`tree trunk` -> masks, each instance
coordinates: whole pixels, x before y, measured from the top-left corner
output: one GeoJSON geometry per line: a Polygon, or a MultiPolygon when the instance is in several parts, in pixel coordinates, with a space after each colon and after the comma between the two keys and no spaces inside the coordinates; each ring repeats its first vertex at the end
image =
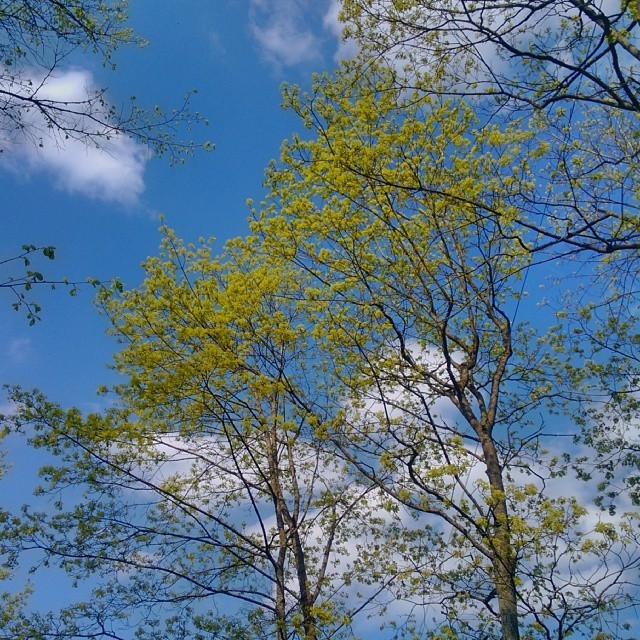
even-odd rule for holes
{"type": "Polygon", "coordinates": [[[492,566],[503,636],[503,640],[520,640],[517,606],[517,594],[515,584],[516,563],[511,543],[507,504],[502,476],[502,472],[494,442],[490,435],[485,435],[482,440],[482,444],[487,474],[492,495],[492,506],[491,539],[490,543],[493,551],[492,566]]]}

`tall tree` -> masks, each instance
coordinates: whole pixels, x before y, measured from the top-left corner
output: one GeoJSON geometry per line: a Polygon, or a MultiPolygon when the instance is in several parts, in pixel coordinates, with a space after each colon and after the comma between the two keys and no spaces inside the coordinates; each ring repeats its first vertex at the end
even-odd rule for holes
{"type": "MultiPolygon", "coordinates": [[[[57,496],[67,487],[86,486],[86,498],[53,517],[27,510],[22,517],[30,535],[19,540],[58,560],[79,579],[102,571],[108,586],[97,589],[93,604],[85,603],[40,626],[59,636],[125,637],[127,620],[142,637],[350,637],[349,619],[379,596],[395,595],[384,619],[406,636],[474,640],[564,640],[570,637],[625,638],[638,596],[639,530],[625,493],[612,496],[612,514],[599,510],[597,490],[579,500],[570,465],[608,483],[612,459],[584,446],[607,429],[615,402],[600,412],[600,423],[561,419],[569,382],[591,402],[597,390],[610,391],[596,379],[622,375],[625,360],[610,373],[596,360],[585,371],[583,347],[604,338],[608,352],[635,334],[635,324],[588,325],[587,342],[543,308],[531,323],[526,297],[544,276],[548,252],[607,256],[588,271],[590,300],[608,310],[612,300],[633,301],[634,272],[619,257],[633,258],[632,245],[601,252],[593,242],[634,234],[634,216],[611,214],[632,178],[630,160],[619,170],[608,160],[600,167],[594,137],[571,137],[586,121],[486,122],[468,101],[428,90],[427,75],[413,92],[407,89],[404,72],[366,60],[345,65],[337,75],[318,78],[309,96],[290,89],[285,96],[312,134],[290,140],[267,176],[271,199],[254,217],[252,238],[230,244],[223,258],[214,261],[207,250],[184,248],[169,234],[162,258],[148,261],[144,287],[103,301],[124,346],[115,365],[128,379],[116,392],[119,404],[106,415],[82,418],[35,395],[15,392],[23,410],[12,422],[16,429],[36,429],[32,441],[64,458],[44,472],[49,491],[57,496]],[[584,176],[580,183],[540,173],[551,157],[584,176]],[[214,606],[227,595],[242,603],[228,620],[214,606]],[[582,220],[580,233],[553,234],[575,219],[582,220]],[[625,296],[615,297],[616,276],[625,279],[625,296]]],[[[599,130],[603,143],[625,149],[617,121],[604,119],[599,130]]],[[[568,261],[558,262],[553,275],[565,276],[568,261]]]]}
{"type": "MultiPolygon", "coordinates": [[[[639,95],[638,90],[638,3],[624,1],[617,3],[575,0],[519,3],[513,2],[426,0],[390,1],[346,0],[342,3],[346,32],[361,45],[363,60],[385,58],[398,69],[397,83],[428,94],[465,96],[486,122],[507,126],[520,117],[525,127],[540,127],[539,136],[547,142],[535,160],[530,154],[534,177],[514,200],[521,237],[525,235],[537,262],[560,260],[558,274],[572,274],[566,295],[557,287],[550,301],[558,311],[558,341],[575,357],[571,365],[565,360],[563,379],[572,381],[564,392],[573,404],[573,416],[584,424],[586,442],[597,445],[609,479],[600,485],[615,493],[613,486],[626,484],[619,478],[621,469],[638,479],[638,439],[633,425],[637,419],[637,346],[640,334],[635,310],[638,299],[638,251],[640,247],[638,136],[639,95]]],[[[500,224],[500,212],[492,212],[495,223],[500,224]]]]}
{"type": "Polygon", "coordinates": [[[617,624],[622,611],[637,601],[638,539],[632,513],[613,522],[584,507],[556,481],[565,474],[559,455],[572,456],[571,435],[579,435],[578,425],[560,429],[568,446],[558,445],[557,429],[544,407],[562,405],[563,397],[552,370],[565,362],[563,354],[548,346],[543,327],[528,325],[524,311],[527,281],[537,277],[523,223],[525,213],[514,204],[536,178],[529,161],[547,148],[544,138],[533,141],[534,132],[513,126],[505,130],[479,122],[465,100],[446,100],[400,89],[395,71],[369,63],[366,70],[353,64],[334,78],[320,78],[309,96],[291,90],[287,99],[315,134],[309,139],[296,138],[284,146],[282,161],[269,174],[272,202],[253,222],[269,254],[289,256],[316,284],[308,291],[348,402],[344,420],[328,435],[362,482],[368,482],[415,515],[417,526],[407,528],[410,551],[405,564],[410,578],[398,592],[401,598],[423,598],[438,610],[426,637],[517,638],[621,637],[625,629],[617,624]]]}
{"type": "Polygon", "coordinates": [[[135,628],[135,638],[271,638],[279,640],[351,637],[352,618],[384,592],[388,575],[358,588],[356,544],[374,540],[383,521],[370,515],[372,487],[348,481],[341,462],[323,450],[313,430],[336,417],[331,395],[329,363],[321,362],[298,302],[305,281],[283,266],[258,264],[254,247],[229,248],[225,260],[215,260],[207,248],[186,248],[167,232],[161,257],[146,262],[147,279],[140,289],[104,297],[105,309],[123,346],[115,366],[129,381],[116,388],[116,407],[103,416],[81,417],[77,411],[63,411],[37,394],[15,392],[22,409],[12,420],[18,430],[30,430],[33,443],[61,456],[61,463],[44,469],[44,493],[56,496],[57,512],[25,510],[20,521],[26,532],[15,540],[20,547],[43,550],[47,562],[59,563],[77,580],[96,574],[101,578],[90,600],[49,617],[8,621],[3,637],[19,637],[25,627],[40,637],[130,638],[135,628]]]}

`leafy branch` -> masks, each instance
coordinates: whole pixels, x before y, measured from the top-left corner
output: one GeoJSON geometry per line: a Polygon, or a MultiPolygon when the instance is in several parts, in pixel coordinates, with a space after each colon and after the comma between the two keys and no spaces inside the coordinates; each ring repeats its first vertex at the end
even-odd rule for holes
{"type": "Polygon", "coordinates": [[[69,295],[76,296],[82,285],[90,285],[95,288],[108,284],[117,290],[121,290],[122,286],[120,282],[116,280],[102,281],[96,278],[90,277],[84,280],[52,279],[46,277],[42,270],[33,268],[32,262],[35,257],[40,255],[50,260],[55,260],[55,246],[39,246],[32,244],[26,244],[21,246],[21,252],[8,258],[0,260],[0,267],[8,266],[9,269],[17,264],[25,271],[17,275],[7,274],[0,277],[0,289],[8,290],[14,297],[12,308],[16,311],[25,311],[30,327],[41,319],[40,314],[42,307],[36,300],[31,297],[30,293],[36,286],[47,286],[54,290],[57,286],[65,286],[69,288],[69,295]]]}

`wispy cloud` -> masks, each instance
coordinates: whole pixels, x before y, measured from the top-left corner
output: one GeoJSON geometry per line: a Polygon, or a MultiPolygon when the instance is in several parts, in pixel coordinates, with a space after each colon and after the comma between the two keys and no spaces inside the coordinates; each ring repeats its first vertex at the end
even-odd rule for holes
{"type": "Polygon", "coordinates": [[[31,352],[31,338],[15,338],[8,344],[8,356],[10,361],[14,363],[23,362],[28,359],[31,352]]]}
{"type": "MultiPolygon", "coordinates": [[[[51,175],[56,187],[73,194],[77,193],[92,198],[128,205],[135,204],[144,190],[144,170],[149,157],[148,150],[124,135],[111,135],[109,139],[101,137],[99,147],[82,140],[64,136],[48,125],[42,115],[34,109],[22,118],[27,126],[22,130],[15,130],[11,139],[3,141],[3,152],[0,158],[0,166],[23,176],[41,172],[51,175]]],[[[28,72],[22,72],[19,85],[14,83],[13,90],[28,91],[31,86],[37,86],[38,98],[66,103],[81,103],[96,92],[96,86],[91,73],[83,70],[68,70],[46,79],[29,76],[28,72]]],[[[66,117],[73,118],[77,128],[89,129],[93,126],[86,116],[74,114],[66,117]]],[[[100,130],[97,124],[94,131],[100,130]]]]}
{"type": "Polygon", "coordinates": [[[216,31],[212,31],[209,35],[209,40],[211,51],[218,57],[223,57],[228,55],[228,52],[224,44],[222,34],[216,31]]]}
{"type": "Polygon", "coordinates": [[[312,3],[308,0],[251,0],[250,21],[251,29],[262,50],[263,54],[268,61],[280,66],[292,66],[307,62],[319,61],[321,57],[321,39],[318,34],[312,30],[312,26],[307,19],[312,3]]]}
{"type": "Polygon", "coordinates": [[[343,37],[344,24],[340,21],[339,16],[342,4],[340,0],[331,0],[330,4],[324,16],[323,25],[337,41],[338,45],[333,59],[337,61],[351,59],[355,57],[358,51],[357,43],[352,39],[346,41],[343,37]]]}

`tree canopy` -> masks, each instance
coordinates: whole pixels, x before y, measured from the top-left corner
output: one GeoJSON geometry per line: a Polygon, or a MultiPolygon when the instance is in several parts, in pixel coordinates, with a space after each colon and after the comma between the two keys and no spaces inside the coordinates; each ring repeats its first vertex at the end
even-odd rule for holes
{"type": "Polygon", "coordinates": [[[638,63],[638,11],[634,2],[610,3],[567,0],[522,3],[512,2],[421,0],[402,2],[362,0],[346,0],[342,6],[346,32],[361,48],[364,60],[382,58],[397,69],[396,82],[401,86],[439,95],[460,95],[473,100],[476,109],[493,122],[511,122],[521,117],[526,127],[541,121],[549,146],[537,168],[535,189],[522,194],[518,204],[526,215],[524,224],[537,248],[606,253],[638,249],[637,174],[638,63]]]}
{"type": "Polygon", "coordinates": [[[398,2],[391,0],[343,0],[342,7],[348,36],[353,37],[371,53],[400,61],[417,77],[427,69],[439,68],[443,90],[456,94],[496,97],[498,105],[508,104],[516,108],[546,109],[558,104],[589,103],[635,113],[640,112],[636,65],[640,60],[638,37],[640,15],[636,2],[605,3],[588,0],[537,0],[524,4],[510,0],[499,2],[488,0],[410,0],[398,2]]]}
{"type": "MultiPolygon", "coordinates": [[[[602,632],[608,605],[615,617],[630,593],[612,586],[633,576],[638,559],[632,513],[620,530],[625,532],[615,574],[592,581],[597,574],[570,570],[596,549],[613,548],[599,536],[610,528],[603,519],[593,528],[585,527],[587,513],[572,495],[555,488],[573,451],[557,444],[557,428],[547,411],[563,411],[567,392],[578,391],[578,375],[567,385],[561,378],[577,362],[563,353],[569,341],[554,343],[556,329],[526,313],[528,282],[537,279],[538,264],[530,240],[523,190],[537,188],[534,163],[548,148],[538,130],[488,125],[479,120],[465,100],[433,98],[421,91],[410,95],[398,85],[394,71],[369,65],[365,75],[359,66],[316,84],[313,94],[290,93],[289,103],[315,131],[310,142],[299,138],[284,146],[283,163],[268,174],[274,199],[253,223],[269,252],[287,256],[313,278],[327,343],[335,361],[343,364],[350,411],[331,439],[356,472],[413,513],[421,526],[407,529],[421,542],[410,557],[417,567],[413,592],[448,614],[440,632],[422,631],[426,635],[478,638],[565,637],[577,630],[587,635],[602,632]]],[[[582,435],[577,426],[559,430],[566,439],[582,435]]],[[[593,454],[575,461],[591,469],[593,454]]],[[[593,558],[593,564],[614,567],[609,561],[593,558]]]]}

